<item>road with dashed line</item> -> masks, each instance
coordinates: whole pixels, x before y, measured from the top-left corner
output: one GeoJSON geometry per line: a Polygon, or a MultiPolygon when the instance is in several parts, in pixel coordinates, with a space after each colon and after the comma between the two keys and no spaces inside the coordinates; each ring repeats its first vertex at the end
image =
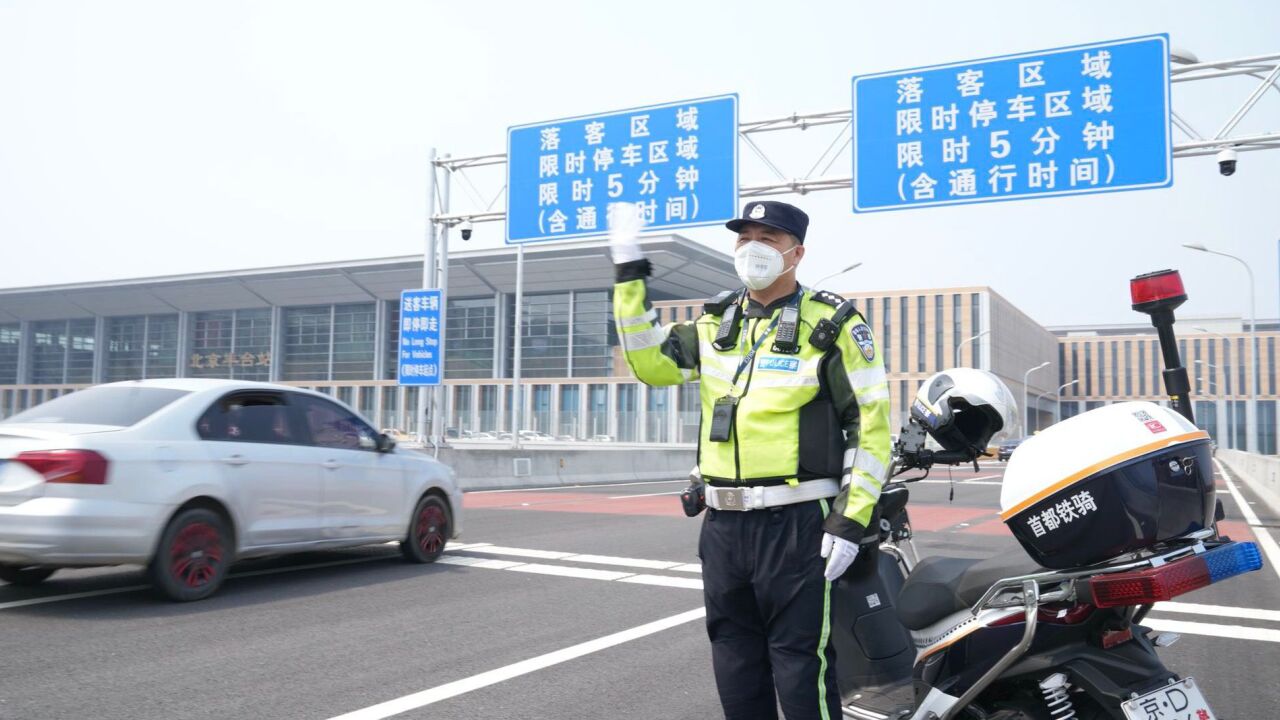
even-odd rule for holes
{"type": "MultiPolygon", "coordinates": [[[[467,531],[435,566],[403,564],[396,548],[383,546],[241,563],[219,594],[204,602],[179,606],[152,599],[136,567],[63,571],[39,588],[0,587],[0,719],[29,720],[90,716],[101,718],[546,718],[711,718],[719,715],[702,615],[700,567],[694,554],[699,522],[684,517],[675,498],[683,481],[619,485],[470,493],[466,497],[467,531]]],[[[1267,565],[1262,571],[1201,590],[1157,607],[1147,624],[1183,637],[1161,654],[1172,671],[1195,677],[1220,718],[1275,718],[1280,698],[1273,671],[1280,663],[1280,555],[1267,532],[1278,524],[1240,483],[1218,475],[1219,492],[1226,509],[1225,534],[1262,544],[1267,565]]],[[[912,487],[911,515],[920,552],[972,557],[1021,551],[996,516],[1002,467],[993,463],[978,470],[944,472],[912,487]]]]}

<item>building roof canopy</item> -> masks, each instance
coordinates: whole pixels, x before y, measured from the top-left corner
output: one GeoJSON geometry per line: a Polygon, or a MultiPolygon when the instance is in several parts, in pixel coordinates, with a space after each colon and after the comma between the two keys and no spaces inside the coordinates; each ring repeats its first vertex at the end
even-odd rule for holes
{"type": "MultiPolygon", "coordinates": [[[[401,290],[420,287],[422,280],[422,256],[403,257],[54,286],[0,289],[0,322],[20,320],[34,321],[96,316],[111,316],[240,309],[262,307],[364,302],[399,298],[401,290]]],[[[679,236],[667,235],[646,239],[643,245],[653,267],[649,293],[653,300],[702,299],[738,284],[731,257],[679,236]]],[[[604,290],[612,287],[613,269],[606,241],[595,240],[526,246],[525,255],[525,293],[530,295],[578,290],[604,290]]],[[[448,295],[453,298],[482,297],[515,292],[516,248],[453,251],[450,256],[448,295]]]]}

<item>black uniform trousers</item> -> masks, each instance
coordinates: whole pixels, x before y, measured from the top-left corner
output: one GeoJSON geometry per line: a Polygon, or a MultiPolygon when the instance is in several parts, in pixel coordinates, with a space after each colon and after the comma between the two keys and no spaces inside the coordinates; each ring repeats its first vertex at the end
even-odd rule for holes
{"type": "Polygon", "coordinates": [[[824,577],[825,562],[820,556],[824,507],[819,500],[747,512],[707,510],[698,545],[702,564],[707,628],[711,643],[714,672],[724,715],[729,720],[776,720],[779,702],[787,720],[838,720],[841,716],[835,669],[835,651],[830,641],[830,587],[824,577]]]}

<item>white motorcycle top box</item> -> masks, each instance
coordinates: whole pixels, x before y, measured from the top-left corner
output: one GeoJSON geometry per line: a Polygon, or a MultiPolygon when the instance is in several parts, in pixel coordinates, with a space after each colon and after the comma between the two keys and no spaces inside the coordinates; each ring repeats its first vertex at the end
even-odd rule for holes
{"type": "Polygon", "coordinates": [[[1001,517],[1030,556],[1046,568],[1061,569],[1091,565],[1211,526],[1216,508],[1210,437],[1177,412],[1151,402],[1124,402],[1098,408],[1066,420],[1026,440],[1011,457],[1001,491],[1001,517]]]}

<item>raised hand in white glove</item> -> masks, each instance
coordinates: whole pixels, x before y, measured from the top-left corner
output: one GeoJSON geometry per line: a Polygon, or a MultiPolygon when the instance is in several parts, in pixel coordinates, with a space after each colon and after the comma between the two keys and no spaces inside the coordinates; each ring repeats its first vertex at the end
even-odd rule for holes
{"type": "Polygon", "coordinates": [[[619,264],[644,259],[644,254],[638,242],[638,237],[645,224],[637,205],[624,202],[611,204],[608,214],[610,250],[613,262],[619,264]]]}
{"type": "Polygon", "coordinates": [[[824,533],[821,552],[822,557],[827,558],[827,562],[824,575],[828,581],[834,581],[846,572],[858,554],[859,546],[829,533],[824,533]]]}

